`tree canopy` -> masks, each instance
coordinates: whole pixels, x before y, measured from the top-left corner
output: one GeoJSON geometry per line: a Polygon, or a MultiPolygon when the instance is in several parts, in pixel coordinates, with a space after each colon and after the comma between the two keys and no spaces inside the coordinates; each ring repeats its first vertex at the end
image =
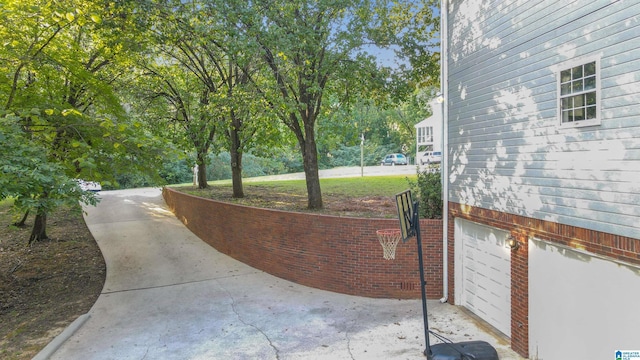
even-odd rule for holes
{"type": "Polygon", "coordinates": [[[15,206],[26,212],[35,209],[36,219],[30,241],[46,239],[46,214],[63,200],[71,203],[79,201],[95,204],[95,199],[80,190],[74,178],[114,182],[119,172],[149,171],[140,166],[160,159],[158,148],[160,143],[140,130],[142,126],[131,121],[116,93],[117,84],[126,69],[128,53],[135,51],[129,36],[119,36],[119,29],[132,27],[133,7],[125,3],[120,6],[101,1],[71,1],[63,2],[34,1],[28,2],[11,0],[4,2],[0,8],[0,35],[6,44],[0,51],[0,56],[3,60],[0,66],[0,97],[3,134],[14,141],[3,143],[2,183],[15,180],[13,185],[4,189],[2,197],[13,197],[15,206]]]}
{"type": "Polygon", "coordinates": [[[411,140],[413,124],[426,115],[423,96],[438,85],[438,13],[436,1],[360,0],[187,0],[125,0],[116,2],[105,0],[34,1],[7,0],[0,4],[0,36],[4,46],[0,50],[0,135],[3,156],[0,161],[2,198],[12,197],[21,212],[34,211],[38,225],[33,227],[32,240],[46,238],[46,214],[62,202],[96,203],[96,198],[79,190],[75,179],[96,180],[108,188],[163,183],[159,175],[163,163],[193,156],[200,169],[200,187],[207,187],[206,168],[212,153],[229,152],[235,196],[243,197],[242,178],[243,153],[273,155],[276,148],[296,144],[306,177],[309,209],[323,207],[318,168],[332,154],[366,136],[384,145],[400,147],[411,140]],[[374,53],[383,50],[398,57],[395,66],[381,63],[374,53]]]}
{"type": "MultiPolygon", "coordinates": [[[[263,92],[270,95],[267,99],[285,125],[296,137],[303,162],[307,186],[309,209],[322,208],[323,204],[318,173],[318,150],[316,140],[317,123],[321,118],[328,98],[331,94],[338,105],[347,106],[359,98],[371,98],[384,101],[390,97],[390,70],[376,66],[375,59],[365,51],[367,46],[389,47],[396,46],[404,52],[415,47],[417,41],[408,41],[408,34],[423,33],[428,24],[416,15],[428,8],[428,3],[420,3],[379,0],[367,0],[271,1],[237,2],[233,13],[241,14],[238,25],[250,48],[255,49],[270,73],[270,83],[275,92],[263,92]]],[[[414,53],[407,57],[411,62],[423,58],[414,53]]],[[[396,79],[403,77],[398,72],[396,79]]]]}

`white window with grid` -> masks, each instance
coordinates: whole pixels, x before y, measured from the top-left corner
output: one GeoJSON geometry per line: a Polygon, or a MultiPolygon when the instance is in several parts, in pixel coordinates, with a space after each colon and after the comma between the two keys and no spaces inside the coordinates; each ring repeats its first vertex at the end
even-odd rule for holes
{"type": "Polygon", "coordinates": [[[433,127],[421,127],[417,128],[418,138],[418,144],[431,143],[433,142],[433,127]]]}
{"type": "Polygon", "coordinates": [[[600,65],[598,57],[589,59],[574,60],[561,64],[558,68],[558,110],[561,127],[574,127],[600,125],[600,65]]]}

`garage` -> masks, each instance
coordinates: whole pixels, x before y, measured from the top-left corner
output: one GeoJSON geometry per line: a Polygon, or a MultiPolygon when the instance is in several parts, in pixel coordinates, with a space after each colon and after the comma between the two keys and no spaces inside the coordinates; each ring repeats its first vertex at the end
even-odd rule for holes
{"type": "Polygon", "coordinates": [[[456,304],[463,306],[509,337],[511,336],[511,270],[510,249],[504,244],[509,232],[462,219],[456,218],[455,222],[456,266],[456,304]]]}
{"type": "Polygon", "coordinates": [[[638,338],[638,324],[640,324],[640,313],[637,309],[640,296],[640,267],[584,251],[533,238],[529,240],[529,266],[530,278],[529,282],[530,354],[535,354],[542,359],[614,359],[615,350],[636,350],[640,348],[638,338]]]}

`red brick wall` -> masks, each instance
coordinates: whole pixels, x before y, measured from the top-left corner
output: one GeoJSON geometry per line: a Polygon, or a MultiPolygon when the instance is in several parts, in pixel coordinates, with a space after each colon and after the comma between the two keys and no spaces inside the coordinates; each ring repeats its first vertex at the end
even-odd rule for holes
{"type": "Polygon", "coordinates": [[[449,264],[448,268],[449,278],[449,302],[454,303],[455,280],[453,275],[455,267],[454,262],[454,221],[457,217],[505,230],[510,231],[512,236],[519,241],[520,248],[511,252],[511,295],[512,309],[511,332],[511,347],[522,356],[527,357],[529,348],[528,339],[528,300],[529,296],[528,281],[528,239],[533,237],[569,247],[588,251],[595,254],[630,263],[640,265],[640,239],[635,239],[537,219],[449,202],[449,207],[447,237],[449,264]]]}
{"type": "Polygon", "coordinates": [[[515,238],[519,244],[519,248],[511,251],[511,340],[513,350],[528,358],[529,347],[528,316],[529,301],[528,272],[528,238],[526,233],[521,231],[516,230],[511,232],[511,236],[515,238]]]}
{"type": "Polygon", "coordinates": [[[448,276],[447,280],[448,286],[447,288],[448,292],[448,302],[451,304],[455,304],[455,238],[455,219],[453,215],[454,213],[453,211],[449,211],[448,217],[447,240],[447,256],[448,260],[447,265],[448,266],[447,270],[448,276]]]}
{"type": "MultiPolygon", "coordinates": [[[[215,201],[188,195],[166,187],[162,194],[171,211],[196,235],[219,251],[253,267],[282,278],[307,286],[346,294],[378,298],[421,298],[418,265],[417,244],[414,238],[397,246],[395,260],[383,260],[382,248],[376,236],[376,229],[399,228],[398,219],[382,219],[354,218],[290,212],[250,207],[215,201]]],[[[442,220],[421,220],[420,224],[428,298],[435,299],[442,297],[442,220]]]]}

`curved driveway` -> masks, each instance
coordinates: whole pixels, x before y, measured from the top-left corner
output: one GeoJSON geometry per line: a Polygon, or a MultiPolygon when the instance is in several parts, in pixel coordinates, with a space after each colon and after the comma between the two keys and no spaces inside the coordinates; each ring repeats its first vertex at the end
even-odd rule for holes
{"type": "MultiPolygon", "coordinates": [[[[103,291],[89,313],[81,317],[39,354],[37,358],[75,359],[423,359],[424,341],[420,301],[373,299],[343,295],[301,286],[266,274],[220,253],[197,238],[182,225],[165,206],[158,188],[100,192],[102,200],[98,206],[86,208],[86,221],[104,256],[107,266],[107,276],[103,291]]],[[[486,340],[496,345],[503,359],[517,358],[506,346],[481,329],[457,307],[430,301],[429,306],[431,328],[456,341],[475,339],[486,340]]]]}

